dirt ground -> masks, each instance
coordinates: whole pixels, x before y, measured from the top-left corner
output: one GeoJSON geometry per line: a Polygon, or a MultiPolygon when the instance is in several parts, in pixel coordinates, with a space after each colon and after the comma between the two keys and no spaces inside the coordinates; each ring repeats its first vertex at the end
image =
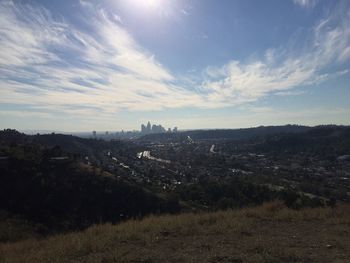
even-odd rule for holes
{"type": "Polygon", "coordinates": [[[190,236],[179,236],[175,233],[169,232],[160,233],[159,237],[153,242],[148,243],[136,240],[118,245],[113,252],[113,256],[108,253],[102,256],[108,262],[112,261],[119,262],[239,262],[332,262],[350,262],[350,225],[335,225],[317,222],[299,222],[295,223],[285,222],[267,222],[256,222],[251,229],[237,233],[231,233],[229,228],[226,233],[215,233],[206,232],[202,234],[190,236]]]}

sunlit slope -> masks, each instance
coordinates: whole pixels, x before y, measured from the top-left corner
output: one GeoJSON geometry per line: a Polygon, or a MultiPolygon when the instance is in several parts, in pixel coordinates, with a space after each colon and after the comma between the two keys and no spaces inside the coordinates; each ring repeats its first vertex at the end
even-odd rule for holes
{"type": "Polygon", "coordinates": [[[234,211],[230,211],[205,214],[187,214],[172,216],[149,217],[140,221],[131,220],[118,225],[100,225],[92,227],[83,232],[56,236],[39,241],[29,240],[11,244],[1,244],[1,262],[347,262],[350,257],[350,205],[340,205],[334,209],[328,208],[306,209],[298,211],[288,209],[279,203],[270,203],[257,208],[251,208],[234,211]]]}

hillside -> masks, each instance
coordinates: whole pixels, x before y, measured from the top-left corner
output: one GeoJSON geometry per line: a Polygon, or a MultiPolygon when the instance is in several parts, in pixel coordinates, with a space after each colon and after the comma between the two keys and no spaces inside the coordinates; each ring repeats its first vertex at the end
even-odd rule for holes
{"type": "Polygon", "coordinates": [[[222,139],[237,140],[250,139],[255,137],[259,137],[266,136],[273,134],[281,134],[288,133],[292,134],[297,133],[302,133],[312,129],[312,127],[295,125],[286,125],[282,126],[263,126],[251,128],[233,129],[218,129],[200,130],[196,130],[182,131],[174,133],[159,133],[146,135],[140,138],[140,141],[151,141],[149,142],[158,141],[179,141],[186,140],[188,136],[195,140],[211,140],[222,139]]]}
{"type": "Polygon", "coordinates": [[[34,143],[15,144],[0,140],[0,152],[6,156],[0,164],[0,241],[16,240],[28,235],[27,232],[45,235],[65,231],[80,230],[96,223],[107,222],[117,222],[130,217],[139,217],[152,213],[170,212],[179,210],[177,203],[159,196],[140,186],[122,179],[116,175],[107,172],[100,168],[82,162],[82,158],[64,151],[59,146],[49,147],[34,143]],[[7,230],[5,224],[17,229],[14,234],[7,230]]]}
{"type": "Polygon", "coordinates": [[[347,262],[350,257],[350,205],[338,205],[336,209],[326,208],[310,208],[299,210],[286,209],[280,202],[272,202],[256,208],[248,208],[223,212],[194,214],[185,214],[173,216],[148,217],[140,221],[131,220],[117,225],[110,224],[93,226],[83,232],[56,236],[40,240],[28,240],[10,244],[0,244],[0,262],[6,263],[13,262],[347,262]]]}

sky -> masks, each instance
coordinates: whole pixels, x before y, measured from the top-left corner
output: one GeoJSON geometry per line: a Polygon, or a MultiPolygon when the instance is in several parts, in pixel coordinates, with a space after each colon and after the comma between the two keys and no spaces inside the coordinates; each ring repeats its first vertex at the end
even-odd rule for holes
{"type": "Polygon", "coordinates": [[[350,125],[350,1],[324,0],[101,0],[70,0],[50,1],[46,0],[16,1],[0,0],[0,128],[13,128],[21,130],[90,131],[139,130],[141,123],[159,123],[167,128],[176,126],[180,129],[233,128],[291,124],[313,125],[328,124],[350,125]]]}

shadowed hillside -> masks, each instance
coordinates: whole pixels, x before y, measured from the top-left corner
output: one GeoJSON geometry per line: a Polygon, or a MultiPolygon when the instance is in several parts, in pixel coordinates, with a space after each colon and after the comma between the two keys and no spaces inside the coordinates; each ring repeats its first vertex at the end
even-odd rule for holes
{"type": "MultiPolygon", "coordinates": [[[[172,212],[166,208],[171,206],[174,211],[178,211],[178,204],[157,195],[139,186],[121,179],[117,175],[109,173],[98,167],[83,162],[81,157],[64,151],[58,146],[51,147],[36,143],[28,142],[31,138],[14,131],[0,132],[0,155],[4,154],[0,164],[0,241],[14,241],[31,234],[51,234],[57,232],[82,229],[94,224],[104,222],[117,222],[132,217],[141,217],[149,213],[172,212]]],[[[61,137],[70,139],[70,136],[51,135],[59,141],[63,141],[61,137]]]]}
{"type": "Polygon", "coordinates": [[[297,133],[302,133],[307,131],[312,128],[306,126],[292,125],[285,125],[283,126],[262,126],[253,128],[235,129],[223,129],[201,130],[195,130],[183,131],[175,133],[161,133],[146,135],[140,138],[141,141],[177,141],[186,140],[190,136],[194,140],[224,139],[237,140],[250,139],[256,137],[267,136],[272,134],[297,133]]]}

